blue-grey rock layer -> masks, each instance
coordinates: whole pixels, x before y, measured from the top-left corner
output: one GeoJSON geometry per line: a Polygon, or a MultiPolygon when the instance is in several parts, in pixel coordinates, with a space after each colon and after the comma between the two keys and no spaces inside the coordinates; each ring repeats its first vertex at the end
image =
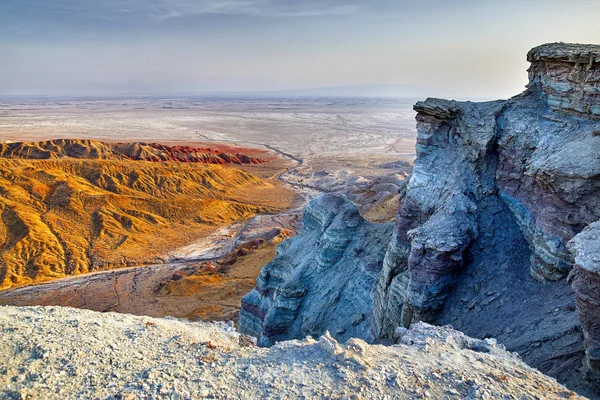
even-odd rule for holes
{"type": "Polygon", "coordinates": [[[309,203],[304,212],[301,230],[298,235],[280,244],[275,258],[263,268],[253,291],[243,299],[239,320],[240,331],[257,336],[259,345],[268,346],[280,341],[311,335],[317,337],[328,331],[338,339],[344,341],[352,337],[372,339],[371,329],[375,284],[391,234],[392,224],[371,224],[361,217],[357,209],[346,196],[338,194],[326,194],[309,203]]]}
{"type": "Polygon", "coordinates": [[[338,196],[317,198],[308,206],[301,235],[281,245],[276,258],[264,268],[255,290],[243,300],[239,328],[258,337],[261,344],[330,331],[339,341],[355,335],[370,341],[392,338],[398,327],[406,327],[416,321],[451,325],[474,337],[495,337],[531,365],[584,393],[583,371],[592,383],[600,381],[600,337],[600,277],[597,257],[599,246],[597,231],[587,227],[600,220],[600,46],[557,43],[537,47],[529,52],[529,83],[525,92],[508,100],[474,103],[429,98],[415,105],[418,134],[414,170],[407,186],[401,189],[401,197],[391,241],[388,228],[365,223],[348,201],[338,196]]]}

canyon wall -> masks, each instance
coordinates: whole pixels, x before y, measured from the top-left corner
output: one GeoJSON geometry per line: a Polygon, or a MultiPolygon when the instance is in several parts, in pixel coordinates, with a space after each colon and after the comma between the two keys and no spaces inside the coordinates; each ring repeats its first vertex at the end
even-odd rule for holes
{"type": "Polygon", "coordinates": [[[314,200],[306,207],[303,217],[302,228],[298,235],[281,243],[278,247],[275,259],[265,266],[257,280],[255,289],[243,299],[239,320],[240,331],[258,337],[259,345],[268,346],[280,341],[312,335],[316,337],[329,331],[341,340],[357,337],[372,339],[370,328],[373,310],[372,303],[374,287],[391,233],[391,224],[372,224],[361,217],[357,209],[344,195],[326,194],[314,200]]]}
{"type": "MultiPolygon", "coordinates": [[[[598,326],[600,281],[596,257],[592,263],[585,257],[600,247],[597,231],[586,227],[600,219],[600,46],[559,44],[540,45],[529,52],[529,83],[525,92],[508,100],[478,103],[428,99],[415,105],[418,134],[414,170],[407,187],[402,190],[394,231],[382,264],[371,269],[378,273],[373,287],[363,288],[372,282],[356,272],[344,285],[362,288],[361,301],[361,313],[370,316],[371,331],[361,336],[369,340],[392,338],[398,327],[406,327],[417,321],[451,325],[475,337],[495,337],[513,351],[518,351],[528,363],[574,387],[579,386],[585,337],[587,375],[593,380],[600,361],[600,330],[598,326]]],[[[288,313],[285,326],[279,326],[275,340],[312,334],[301,321],[312,318],[310,314],[288,313]]],[[[281,287],[274,282],[265,296],[251,294],[242,307],[253,315],[281,297],[281,287]]],[[[359,260],[336,264],[337,276],[349,277],[347,273],[359,260]]],[[[329,304],[329,318],[321,318],[321,325],[312,330],[331,329],[332,310],[339,304],[329,304]]],[[[329,278],[318,290],[339,292],[338,279],[329,278]]],[[[270,327],[254,323],[248,331],[264,336],[270,327]]],[[[302,274],[331,266],[312,263],[304,266],[302,274]]],[[[318,252],[314,244],[307,243],[302,250],[301,257],[318,252]]],[[[278,257],[283,261],[288,251],[285,243],[278,257]]],[[[305,294],[297,293],[294,301],[302,305],[305,294]]],[[[264,290],[264,279],[261,275],[256,290],[264,290]]],[[[247,325],[240,319],[242,330],[247,325]]],[[[304,287],[306,293],[314,287],[304,287]]]]}
{"type": "Polygon", "coordinates": [[[568,246],[574,255],[575,265],[569,276],[569,280],[577,296],[577,306],[584,334],[585,354],[585,369],[586,377],[595,387],[600,388],[600,220],[587,227],[570,241],[568,246]]]}

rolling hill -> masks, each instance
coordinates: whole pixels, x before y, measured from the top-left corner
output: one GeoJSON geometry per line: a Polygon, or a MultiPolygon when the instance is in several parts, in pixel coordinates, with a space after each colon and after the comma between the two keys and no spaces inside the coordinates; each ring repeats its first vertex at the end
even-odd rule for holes
{"type": "Polygon", "coordinates": [[[189,150],[159,145],[137,144],[110,144],[94,141],[56,140],[36,143],[10,143],[0,145],[0,288],[4,289],[13,286],[99,270],[161,261],[168,251],[192,241],[221,225],[245,219],[258,213],[275,212],[290,206],[295,195],[271,181],[226,164],[260,163],[264,161],[241,154],[230,154],[222,151],[197,149],[189,150]]]}

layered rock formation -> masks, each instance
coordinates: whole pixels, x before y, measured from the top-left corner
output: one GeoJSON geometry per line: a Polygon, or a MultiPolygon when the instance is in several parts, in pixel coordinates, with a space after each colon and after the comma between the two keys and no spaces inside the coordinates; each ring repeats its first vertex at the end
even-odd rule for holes
{"type": "Polygon", "coordinates": [[[278,341],[310,335],[320,336],[328,330],[341,340],[356,337],[371,338],[370,325],[373,311],[372,302],[375,281],[380,269],[387,243],[391,234],[391,224],[375,225],[363,219],[354,205],[343,195],[327,194],[309,203],[304,213],[301,231],[298,235],[279,245],[275,259],[265,266],[257,279],[256,288],[243,299],[239,318],[241,331],[258,337],[260,345],[268,346],[278,341]]]}
{"type": "Polygon", "coordinates": [[[600,81],[600,56],[597,45],[590,45],[554,43],[540,46],[533,49],[528,53],[527,58],[532,65],[529,72],[530,87],[535,84],[545,93],[547,105],[554,111],[562,111],[588,118],[600,119],[600,95],[598,88],[600,81]]]}
{"type": "Polygon", "coordinates": [[[492,334],[523,353],[526,359],[549,373],[561,376],[566,365],[575,365],[579,355],[576,349],[578,324],[568,303],[569,291],[563,280],[574,265],[566,244],[586,226],[600,218],[600,138],[594,133],[600,130],[596,112],[600,101],[596,93],[600,86],[598,58],[600,46],[553,44],[536,47],[527,56],[531,62],[530,81],[526,92],[507,101],[475,103],[431,99],[416,104],[418,137],[415,167],[406,194],[400,203],[394,236],[385,260],[375,299],[375,334],[389,337],[397,325],[407,326],[417,320],[451,324],[471,334],[480,336],[492,334]],[[513,315],[524,300],[539,304],[519,315],[519,319],[538,324],[538,337],[521,335],[528,330],[513,315]],[[522,271],[527,269],[537,281],[557,281],[552,288],[528,282],[522,271]],[[562,314],[559,322],[551,323],[552,307],[562,314]],[[527,351],[527,343],[539,343],[539,350],[527,351]],[[549,361],[560,354],[560,364],[549,361]],[[504,331],[497,326],[499,321],[506,326],[504,331]]]}
{"type": "MultiPolygon", "coordinates": [[[[588,45],[548,44],[535,48],[528,54],[530,83],[524,93],[506,101],[477,103],[432,99],[417,103],[417,159],[407,188],[401,195],[394,232],[377,280],[377,286],[371,305],[373,310],[372,335],[376,338],[391,338],[396,328],[420,321],[452,325],[475,337],[493,336],[524,356],[527,362],[575,386],[583,350],[581,326],[586,337],[588,364],[591,370],[597,369],[596,328],[599,302],[590,294],[600,290],[589,262],[580,260],[571,280],[576,293],[583,324],[578,322],[573,293],[565,278],[573,268],[574,260],[566,245],[587,226],[600,219],[600,46],[588,45]]],[[[581,260],[586,259],[581,254],[599,246],[588,234],[572,245],[581,260]]],[[[281,337],[298,337],[311,331],[289,331],[283,326],[278,333],[281,337]]],[[[300,318],[291,314],[287,326],[298,326],[300,318]]],[[[326,291],[336,291],[335,280],[331,279],[326,291]]],[[[259,309],[269,301],[264,300],[254,308],[259,309]]],[[[286,257],[286,249],[282,248],[280,258],[286,257]]]]}
{"type": "Polygon", "coordinates": [[[586,228],[569,242],[569,247],[574,254],[575,266],[571,272],[569,280],[577,297],[577,306],[584,333],[586,360],[586,376],[596,387],[600,387],[600,220],[586,227],[586,228]]]}
{"type": "MultiPolygon", "coordinates": [[[[92,140],[66,139],[55,139],[37,142],[14,142],[0,143],[0,157],[12,159],[58,159],[65,158],[88,159],[110,159],[158,162],[184,162],[218,164],[259,164],[265,161],[237,151],[233,153],[219,148],[206,148],[176,145],[172,146],[156,143],[133,142],[129,143],[111,143],[92,140]]],[[[237,150],[233,147],[227,150],[237,150]]]]}

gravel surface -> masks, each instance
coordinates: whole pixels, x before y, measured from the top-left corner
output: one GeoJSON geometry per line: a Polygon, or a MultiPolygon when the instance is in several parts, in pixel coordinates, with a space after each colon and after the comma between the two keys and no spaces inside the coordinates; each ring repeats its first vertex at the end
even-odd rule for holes
{"type": "Polygon", "coordinates": [[[0,307],[0,399],[128,399],[265,398],[344,398],[351,399],[422,398],[445,399],[536,399],[581,398],[530,367],[491,340],[474,340],[448,327],[434,327],[418,322],[409,331],[399,330],[396,334],[399,344],[393,346],[369,345],[357,338],[341,345],[328,335],[319,338],[279,343],[268,349],[254,346],[250,337],[237,333],[231,324],[192,322],[166,318],[160,319],[113,313],[102,313],[63,307],[0,307]]]}

